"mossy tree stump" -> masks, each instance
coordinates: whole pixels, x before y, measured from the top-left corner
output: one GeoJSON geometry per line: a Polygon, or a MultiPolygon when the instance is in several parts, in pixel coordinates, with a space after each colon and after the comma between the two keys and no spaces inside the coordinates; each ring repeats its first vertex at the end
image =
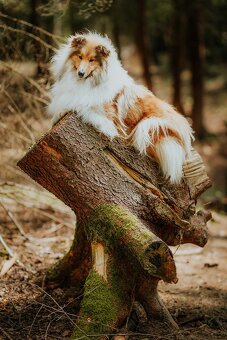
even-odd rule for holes
{"type": "Polygon", "coordinates": [[[168,245],[176,245],[189,242],[203,247],[207,241],[207,233],[206,222],[210,216],[204,212],[195,213],[196,198],[211,185],[200,158],[196,152],[190,163],[186,164],[184,170],[185,176],[181,184],[176,187],[171,185],[163,177],[156,162],[151,158],[139,155],[135,150],[118,139],[111,141],[96,132],[92,127],[82,124],[75,113],[69,113],[48,132],[27,154],[18,164],[27,174],[73,209],[78,221],[72,246],[63,259],[53,266],[47,276],[47,284],[64,284],[83,287],[84,293],[76,329],[75,329],[71,339],[105,338],[105,334],[113,334],[123,327],[130,313],[134,301],[139,301],[146,311],[148,318],[162,320],[175,329],[177,326],[158,296],[157,287],[159,280],[177,283],[177,278],[174,260],[168,245]]]}

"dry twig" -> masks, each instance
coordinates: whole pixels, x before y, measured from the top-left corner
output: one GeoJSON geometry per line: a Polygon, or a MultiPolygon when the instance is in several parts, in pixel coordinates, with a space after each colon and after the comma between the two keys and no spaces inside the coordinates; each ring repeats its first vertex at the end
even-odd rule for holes
{"type": "Polygon", "coordinates": [[[12,249],[11,251],[11,249],[7,244],[3,238],[1,234],[0,236],[0,242],[3,246],[7,252],[11,257],[14,257],[15,255],[13,251],[12,249]]]}
{"type": "Polygon", "coordinates": [[[38,83],[38,82],[33,79],[32,78],[25,75],[17,71],[13,66],[6,62],[1,61],[0,65],[1,65],[6,68],[16,73],[26,80],[28,82],[40,92],[44,97],[49,98],[50,98],[50,96],[46,91],[46,90],[41,87],[38,83]]]}
{"type": "Polygon", "coordinates": [[[0,199],[0,204],[6,213],[17,228],[23,237],[28,238],[23,228],[19,222],[16,218],[4,205],[0,199]]]}
{"type": "Polygon", "coordinates": [[[4,13],[0,12],[0,17],[11,20],[12,21],[16,22],[20,24],[31,28],[50,37],[57,43],[64,40],[61,36],[51,33],[40,27],[34,25],[28,22],[11,16],[7,15],[4,13]]]}
{"type": "MultiPolygon", "coordinates": [[[[19,133],[15,131],[11,131],[12,134],[24,141],[30,144],[31,144],[31,140],[19,133]]],[[[0,127],[2,127],[4,129],[8,130],[8,127],[5,123],[1,122],[0,123],[0,127]]]]}
{"type": "Polygon", "coordinates": [[[1,327],[0,328],[1,332],[5,335],[7,339],[12,340],[14,339],[1,327]]]}
{"type": "Polygon", "coordinates": [[[5,261],[2,266],[0,273],[0,277],[4,276],[11,268],[17,260],[17,256],[15,255],[14,257],[10,258],[10,259],[5,261]]]}
{"type": "Polygon", "coordinates": [[[31,38],[36,41],[42,45],[46,48],[54,52],[58,51],[57,50],[56,48],[46,42],[42,39],[31,33],[21,29],[15,28],[2,24],[0,24],[0,29],[2,29],[10,31],[15,33],[19,33],[27,36],[31,38]]]}
{"type": "Polygon", "coordinates": [[[28,127],[27,124],[22,117],[21,111],[20,110],[10,94],[9,93],[9,92],[4,89],[2,90],[7,97],[10,101],[14,107],[14,108],[10,105],[8,105],[9,110],[13,113],[17,113],[16,114],[20,121],[24,129],[28,134],[30,138],[32,143],[36,142],[35,141],[35,138],[33,132],[32,134],[31,128],[28,127]]]}

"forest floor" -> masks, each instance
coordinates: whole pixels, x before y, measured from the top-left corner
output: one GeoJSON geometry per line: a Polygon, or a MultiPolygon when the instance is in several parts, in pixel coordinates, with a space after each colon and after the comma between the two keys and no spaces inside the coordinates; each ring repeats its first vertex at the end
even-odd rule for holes
{"type": "MultiPolygon", "coordinates": [[[[69,339],[76,322],[80,293],[71,288],[58,288],[45,290],[43,284],[48,268],[65,254],[71,245],[75,226],[75,218],[71,210],[28,178],[16,167],[16,163],[25,153],[35,140],[41,136],[50,126],[44,112],[45,99],[41,96],[24,97],[19,110],[17,103],[18,91],[9,91],[8,84],[15,89],[22,80],[14,75],[5,77],[5,90],[1,92],[2,117],[0,123],[0,132],[5,137],[0,139],[0,157],[1,161],[0,176],[0,303],[0,339],[26,340],[59,339],[69,339]]],[[[182,245],[172,249],[177,266],[179,282],[174,286],[160,282],[159,287],[160,295],[180,327],[178,334],[166,334],[158,337],[149,325],[144,330],[141,326],[135,336],[131,335],[129,339],[161,339],[222,340],[227,339],[227,249],[226,245],[227,235],[227,215],[221,211],[227,208],[226,192],[227,188],[226,116],[225,93],[226,85],[219,76],[206,83],[205,123],[210,135],[205,142],[197,144],[196,148],[202,154],[214,184],[213,188],[207,192],[200,204],[206,203],[220,212],[213,212],[213,220],[209,221],[210,238],[204,249],[190,245],[182,245]],[[140,336],[139,332],[145,334],[140,336]]],[[[164,99],[170,96],[167,89],[171,88],[167,78],[154,76],[154,81],[158,96],[164,99]]],[[[33,78],[33,67],[26,64],[26,76],[33,78]]],[[[186,110],[190,105],[190,97],[185,93],[186,110]]],[[[23,73],[25,65],[17,66],[17,71],[23,73]]],[[[41,79],[36,87],[43,86],[41,79]]]]}
{"type": "MultiPolygon", "coordinates": [[[[0,339],[12,339],[16,340],[35,339],[69,339],[77,318],[76,314],[78,310],[80,293],[71,288],[59,288],[44,290],[42,286],[47,269],[60,258],[69,247],[73,237],[74,217],[72,213],[59,202],[53,205],[52,197],[46,193],[41,194],[42,202],[37,204],[38,198],[37,191],[30,193],[30,199],[24,200],[25,187],[17,186],[16,195],[14,189],[14,198],[19,203],[15,205],[12,198],[7,198],[1,201],[3,205],[0,214],[1,236],[16,257],[9,257],[6,250],[1,244],[0,248],[2,259],[5,263],[3,267],[6,271],[0,279],[0,339]]],[[[213,212],[213,220],[209,222],[210,238],[204,249],[191,245],[183,245],[178,248],[172,248],[177,267],[179,282],[175,285],[166,284],[160,281],[159,288],[160,294],[163,300],[180,327],[179,335],[167,334],[157,336],[149,325],[138,328],[136,336],[131,335],[128,339],[195,339],[202,340],[227,339],[227,286],[226,282],[227,272],[226,262],[227,256],[226,240],[227,236],[227,216],[213,212]]],[[[5,185],[4,192],[10,193],[12,188],[5,185]]]]}

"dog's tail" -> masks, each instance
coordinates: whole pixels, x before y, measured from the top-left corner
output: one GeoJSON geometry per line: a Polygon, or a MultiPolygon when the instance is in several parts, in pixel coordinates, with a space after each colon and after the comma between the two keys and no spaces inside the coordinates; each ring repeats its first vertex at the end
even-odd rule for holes
{"type": "Polygon", "coordinates": [[[153,156],[159,163],[165,176],[170,179],[170,182],[177,184],[181,181],[182,175],[182,168],[186,158],[190,158],[191,152],[191,141],[193,138],[192,130],[187,120],[173,109],[170,105],[163,102],[160,102],[164,109],[162,117],[154,117],[145,118],[139,122],[133,132],[133,145],[141,152],[153,156]]]}
{"type": "Polygon", "coordinates": [[[169,177],[171,183],[176,183],[177,185],[180,181],[182,177],[182,167],[186,157],[185,152],[185,151],[182,146],[175,138],[169,137],[164,137],[160,142],[155,145],[155,149],[157,156],[157,158],[159,162],[163,172],[166,177],[169,177]]]}

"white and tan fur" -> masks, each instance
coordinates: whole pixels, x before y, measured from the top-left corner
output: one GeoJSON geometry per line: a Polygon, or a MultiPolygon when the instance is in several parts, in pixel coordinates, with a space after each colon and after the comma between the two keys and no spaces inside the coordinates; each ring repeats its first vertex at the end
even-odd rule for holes
{"type": "Polygon", "coordinates": [[[75,111],[83,122],[90,124],[102,133],[111,138],[119,137],[131,144],[142,154],[146,154],[156,159],[159,163],[165,176],[169,178],[171,183],[180,183],[182,176],[182,166],[186,159],[190,157],[191,147],[192,131],[188,121],[170,105],[154,96],[152,92],[141,85],[136,84],[121,65],[114,47],[108,38],[95,33],[88,32],[84,34],[77,34],[69,38],[66,44],[62,45],[53,58],[51,69],[55,81],[51,91],[52,99],[48,109],[53,116],[53,122],[57,122],[67,111],[75,111]]]}

